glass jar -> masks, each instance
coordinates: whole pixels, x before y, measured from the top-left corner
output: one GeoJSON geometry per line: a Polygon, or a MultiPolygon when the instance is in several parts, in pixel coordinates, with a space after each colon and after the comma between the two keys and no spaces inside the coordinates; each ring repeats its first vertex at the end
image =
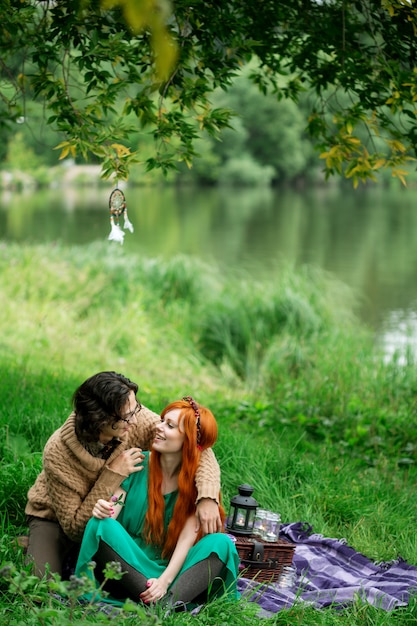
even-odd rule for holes
{"type": "Polygon", "coordinates": [[[253,533],[256,536],[260,537],[261,539],[265,539],[266,534],[267,530],[267,515],[268,511],[263,509],[257,509],[255,516],[254,526],[253,533]]]}
{"type": "Polygon", "coordinates": [[[279,514],[267,510],[266,521],[266,532],[264,538],[265,541],[270,542],[275,542],[278,540],[280,528],[280,523],[281,519],[279,514]]]}
{"type": "Polygon", "coordinates": [[[277,582],[278,587],[283,588],[291,588],[295,586],[296,580],[296,571],[295,567],[291,566],[284,566],[277,582]]]}

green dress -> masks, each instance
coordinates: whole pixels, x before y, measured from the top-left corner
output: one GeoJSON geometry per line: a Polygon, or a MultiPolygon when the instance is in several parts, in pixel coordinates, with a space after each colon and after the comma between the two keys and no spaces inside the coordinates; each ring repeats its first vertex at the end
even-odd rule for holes
{"type": "MultiPolygon", "coordinates": [[[[148,505],[147,490],[149,453],[145,453],[142,471],[132,474],[121,485],[126,492],[125,503],[117,519],[108,518],[101,520],[92,517],[87,524],[83,538],[75,572],[76,576],[85,575],[92,579],[94,575],[88,565],[93,560],[98,548],[100,539],[110,546],[121,558],[147,578],[157,578],[164,572],[169,560],[161,557],[161,547],[147,544],[141,534],[148,505]]],[[[220,585],[217,595],[226,592],[233,597],[238,598],[236,583],[238,573],[239,557],[233,541],[225,533],[216,533],[205,536],[192,546],[181,569],[173,583],[184,571],[215,553],[225,565],[223,578],[224,584],[220,585]]],[[[178,495],[178,490],[164,496],[165,504],[165,515],[164,524],[166,529],[172,516],[175,503],[178,495]]],[[[107,601],[120,605],[120,602],[108,597],[107,601]]]]}

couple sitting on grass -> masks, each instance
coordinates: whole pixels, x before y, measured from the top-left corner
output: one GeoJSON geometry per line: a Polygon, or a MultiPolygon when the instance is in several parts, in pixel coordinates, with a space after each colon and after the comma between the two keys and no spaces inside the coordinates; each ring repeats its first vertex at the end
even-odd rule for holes
{"type": "Polygon", "coordinates": [[[234,544],[224,532],[224,513],[220,501],[220,469],[211,448],[217,437],[217,425],[212,412],[197,403],[189,396],[167,405],[159,417],[136,400],[138,385],[116,372],[101,372],[86,380],[76,391],[73,398],[74,411],[63,425],[51,437],[44,448],[43,469],[28,494],[27,512],[29,529],[28,558],[33,562],[37,575],[56,572],[66,578],[69,555],[78,555],[75,570],[76,575],[94,576],[98,585],[103,581],[103,570],[107,562],[120,563],[123,574],[120,580],[108,580],[103,588],[110,594],[106,600],[118,604],[129,598],[137,603],[198,604],[225,592],[237,598],[236,586],[239,558],[234,544]],[[91,560],[97,562],[94,571],[90,567],[91,560]]]}

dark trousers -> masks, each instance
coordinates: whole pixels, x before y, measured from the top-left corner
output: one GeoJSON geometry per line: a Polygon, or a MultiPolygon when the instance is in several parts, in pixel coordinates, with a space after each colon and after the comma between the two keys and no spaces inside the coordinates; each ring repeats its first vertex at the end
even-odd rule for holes
{"type": "Polygon", "coordinates": [[[64,580],[69,578],[74,569],[80,548],[80,544],[73,541],[65,534],[58,522],[44,519],[33,516],[28,516],[27,520],[29,528],[29,540],[27,552],[27,562],[33,564],[35,574],[41,577],[46,573],[48,564],[50,573],[58,573],[64,580]]]}

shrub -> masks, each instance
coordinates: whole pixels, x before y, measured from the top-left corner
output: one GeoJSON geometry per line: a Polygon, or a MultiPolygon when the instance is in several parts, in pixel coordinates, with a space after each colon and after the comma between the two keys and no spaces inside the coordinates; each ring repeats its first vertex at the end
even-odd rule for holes
{"type": "Polygon", "coordinates": [[[225,163],[220,170],[218,179],[220,184],[237,185],[243,185],[247,186],[256,185],[262,186],[266,185],[270,185],[274,176],[274,167],[267,165],[262,165],[258,163],[249,155],[241,155],[243,156],[232,158],[225,163]]]}

